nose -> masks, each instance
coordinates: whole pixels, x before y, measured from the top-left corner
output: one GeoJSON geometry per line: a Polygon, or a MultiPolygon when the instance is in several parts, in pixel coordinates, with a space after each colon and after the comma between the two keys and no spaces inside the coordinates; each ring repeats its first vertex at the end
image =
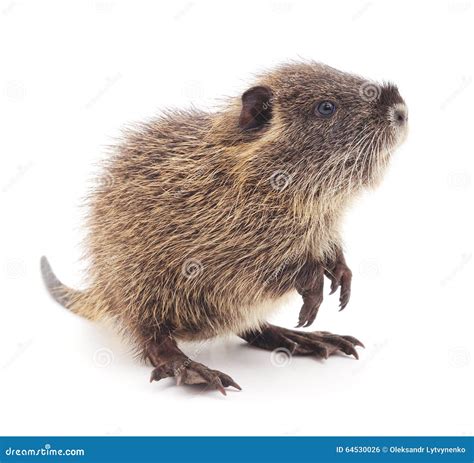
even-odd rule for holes
{"type": "Polygon", "coordinates": [[[378,104],[383,113],[387,114],[387,109],[389,118],[392,124],[398,127],[404,127],[408,121],[408,111],[405,103],[396,86],[392,84],[384,84],[381,88],[378,104]]]}
{"type": "Polygon", "coordinates": [[[408,121],[408,113],[407,108],[404,103],[399,103],[395,105],[394,106],[391,112],[392,112],[392,119],[395,124],[399,126],[404,126],[408,121]]]}

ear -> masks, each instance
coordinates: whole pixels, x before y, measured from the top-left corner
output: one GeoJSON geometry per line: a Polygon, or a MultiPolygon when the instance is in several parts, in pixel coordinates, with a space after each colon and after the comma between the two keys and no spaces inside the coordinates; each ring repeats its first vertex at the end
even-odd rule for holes
{"type": "Polygon", "coordinates": [[[244,130],[258,129],[271,119],[272,113],[272,98],[273,94],[270,88],[265,86],[256,86],[247,90],[242,96],[242,108],[239,120],[239,127],[244,130]]]}

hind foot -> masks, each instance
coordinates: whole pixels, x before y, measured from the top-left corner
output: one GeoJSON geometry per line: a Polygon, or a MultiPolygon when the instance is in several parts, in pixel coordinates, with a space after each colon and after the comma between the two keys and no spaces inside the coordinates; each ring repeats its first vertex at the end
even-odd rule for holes
{"type": "Polygon", "coordinates": [[[200,363],[193,361],[186,357],[185,359],[181,359],[171,360],[157,367],[153,370],[150,378],[150,382],[157,381],[167,377],[175,377],[177,385],[184,384],[205,384],[220,391],[224,395],[226,395],[225,388],[231,386],[241,391],[241,387],[228,375],[217,370],[213,370],[200,363]]]}
{"type": "Polygon", "coordinates": [[[268,324],[260,331],[254,330],[239,335],[251,345],[268,350],[274,350],[280,348],[287,349],[291,354],[298,355],[310,355],[322,358],[326,358],[338,352],[353,356],[357,359],[359,358],[356,348],[357,346],[364,347],[363,343],[354,337],[345,335],[338,335],[323,331],[304,332],[288,329],[268,324]]]}
{"type": "Polygon", "coordinates": [[[213,370],[200,363],[194,361],[189,358],[179,349],[175,341],[170,336],[164,335],[151,343],[149,343],[145,349],[145,355],[155,367],[150,378],[150,382],[157,381],[169,377],[175,377],[177,385],[184,384],[205,384],[219,391],[226,396],[225,388],[232,386],[241,391],[241,387],[229,376],[217,370],[213,370]]]}

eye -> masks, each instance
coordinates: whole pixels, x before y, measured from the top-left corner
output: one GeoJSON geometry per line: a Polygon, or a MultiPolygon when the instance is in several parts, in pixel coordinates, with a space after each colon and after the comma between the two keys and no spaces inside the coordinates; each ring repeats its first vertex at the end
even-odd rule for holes
{"type": "Polygon", "coordinates": [[[318,103],[316,107],[316,114],[325,117],[329,117],[335,113],[336,107],[334,103],[330,101],[323,101],[319,103],[318,103]]]}

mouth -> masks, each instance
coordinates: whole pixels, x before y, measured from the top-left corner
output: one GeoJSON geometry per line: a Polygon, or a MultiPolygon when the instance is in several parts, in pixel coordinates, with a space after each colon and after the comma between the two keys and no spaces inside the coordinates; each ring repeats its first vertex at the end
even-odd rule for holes
{"type": "Polygon", "coordinates": [[[403,143],[408,134],[408,110],[406,105],[403,101],[395,102],[388,106],[386,116],[385,122],[373,137],[368,145],[364,146],[363,149],[367,154],[358,157],[355,163],[360,165],[360,177],[362,185],[368,187],[376,187],[380,182],[392,155],[399,145],[403,143]]]}

